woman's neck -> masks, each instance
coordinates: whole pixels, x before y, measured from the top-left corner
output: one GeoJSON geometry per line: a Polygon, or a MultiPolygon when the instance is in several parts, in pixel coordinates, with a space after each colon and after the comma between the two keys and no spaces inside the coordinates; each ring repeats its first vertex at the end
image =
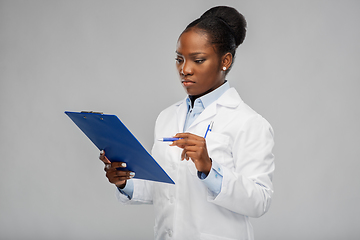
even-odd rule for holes
{"type": "MultiPolygon", "coordinates": [[[[189,95],[189,98],[191,102],[191,107],[193,108],[195,100],[198,98],[199,98],[211,92],[216,89],[218,89],[216,88],[214,89],[210,89],[203,93],[198,95],[189,95]]],[[[225,83],[228,81],[226,79],[222,85],[219,86],[219,87],[223,85],[225,83]]]]}

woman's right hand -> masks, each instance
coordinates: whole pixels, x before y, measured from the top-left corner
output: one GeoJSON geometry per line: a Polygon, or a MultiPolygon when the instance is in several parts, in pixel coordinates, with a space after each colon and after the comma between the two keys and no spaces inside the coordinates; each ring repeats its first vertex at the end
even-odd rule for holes
{"type": "Polygon", "coordinates": [[[105,166],[104,169],[106,173],[106,177],[107,177],[110,183],[114,184],[118,187],[120,188],[124,188],[127,180],[132,178],[133,176],[134,178],[135,173],[130,171],[124,170],[117,170],[120,168],[126,168],[126,163],[122,162],[110,162],[106,156],[104,151],[102,151],[101,150],[99,159],[103,162],[104,162],[105,166]]]}

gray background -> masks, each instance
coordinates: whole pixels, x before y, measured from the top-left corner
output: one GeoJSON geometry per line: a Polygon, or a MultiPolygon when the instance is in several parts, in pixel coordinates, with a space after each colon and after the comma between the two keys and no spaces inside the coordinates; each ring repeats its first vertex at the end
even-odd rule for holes
{"type": "Polygon", "coordinates": [[[217,5],[231,5],[244,14],[248,22],[248,35],[243,45],[239,48],[235,66],[227,78],[248,104],[270,121],[275,130],[276,143],[275,152],[276,156],[275,193],[271,210],[260,219],[253,219],[256,239],[278,240],[299,239],[356,239],[359,234],[360,210],[359,148],[360,56],[360,1],[354,1],[192,1],[1,1],[0,2],[0,146],[1,150],[0,173],[0,239],[152,239],[153,211],[151,206],[124,206],[117,203],[114,197],[114,187],[107,182],[97,150],[67,117],[63,111],[97,110],[118,115],[149,151],[153,141],[153,126],[158,113],[167,106],[183,98],[185,94],[179,82],[174,63],[176,41],[183,28],[210,7],[217,5]]]}

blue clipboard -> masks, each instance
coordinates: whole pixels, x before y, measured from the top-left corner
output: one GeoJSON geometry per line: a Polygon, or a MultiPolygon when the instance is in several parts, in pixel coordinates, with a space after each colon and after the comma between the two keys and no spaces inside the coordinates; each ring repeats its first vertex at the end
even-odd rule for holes
{"type": "Polygon", "coordinates": [[[135,178],[147,180],[175,184],[167,174],[120,120],[117,116],[91,112],[70,112],[66,111],[65,114],[67,114],[71,119],[81,130],[96,146],[100,150],[104,150],[107,158],[112,162],[125,162],[127,165],[126,169],[135,172],[135,178]]]}

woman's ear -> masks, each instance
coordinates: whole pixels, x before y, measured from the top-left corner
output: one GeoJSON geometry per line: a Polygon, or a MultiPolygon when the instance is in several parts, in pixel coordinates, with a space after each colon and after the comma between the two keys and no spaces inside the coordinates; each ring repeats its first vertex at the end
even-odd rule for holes
{"type": "Polygon", "coordinates": [[[233,58],[232,54],[229,52],[225,54],[224,54],[222,58],[221,68],[226,70],[230,68],[231,64],[232,64],[233,58]]]}

